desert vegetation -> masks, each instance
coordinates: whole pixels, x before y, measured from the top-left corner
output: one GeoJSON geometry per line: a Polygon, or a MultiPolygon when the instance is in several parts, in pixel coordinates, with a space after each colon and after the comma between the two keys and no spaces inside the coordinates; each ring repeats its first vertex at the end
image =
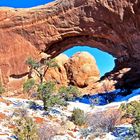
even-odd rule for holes
{"type": "MultiPolygon", "coordinates": [[[[138,108],[140,107],[139,102],[132,102],[128,104],[122,104],[120,109],[114,110],[97,110],[93,113],[90,112],[77,106],[72,109],[68,106],[74,102],[77,97],[80,97],[81,93],[77,87],[72,85],[66,86],[56,87],[55,81],[51,80],[46,81],[45,76],[50,68],[59,68],[59,65],[55,61],[55,59],[49,59],[38,61],[34,60],[33,58],[29,58],[26,63],[29,67],[29,72],[28,79],[24,82],[23,87],[23,93],[28,95],[28,100],[25,106],[28,104],[28,110],[19,108],[19,110],[14,111],[14,118],[15,118],[13,122],[14,126],[13,133],[16,135],[17,139],[26,140],[39,140],[52,139],[57,136],[60,138],[58,134],[64,134],[66,133],[73,137],[76,137],[73,135],[74,131],[78,131],[78,132],[82,138],[91,140],[97,137],[101,138],[101,137],[106,135],[106,134],[111,132],[113,133],[116,128],[117,123],[123,118],[128,117],[132,119],[132,123],[134,135],[135,139],[140,137],[139,116],[140,113],[138,108]],[[32,112],[34,114],[40,114],[37,117],[31,116],[32,112]],[[27,114],[29,110],[30,115],[27,114]],[[50,122],[45,123],[46,120],[50,122]],[[70,130],[73,133],[69,133],[70,130]],[[33,97],[32,95],[36,95],[33,97]]],[[[93,110],[100,102],[105,100],[108,104],[112,98],[115,98],[116,94],[110,96],[108,91],[106,90],[107,95],[104,95],[104,100],[100,100],[101,93],[99,97],[95,95],[95,98],[89,98],[90,105],[89,105],[88,109],[93,110]]],[[[4,89],[2,85],[0,85],[0,94],[4,93],[4,89]]],[[[82,98],[78,98],[79,100],[82,98]]]]}
{"type": "Polygon", "coordinates": [[[55,89],[55,83],[51,81],[46,82],[44,79],[45,74],[46,74],[48,69],[52,67],[58,67],[58,66],[54,59],[44,59],[43,62],[38,62],[32,58],[28,58],[28,60],[26,62],[30,69],[29,76],[30,79],[29,79],[24,83],[23,88],[26,92],[29,92],[32,88],[36,86],[37,92],[36,90],[38,99],[41,99],[43,101],[43,105],[45,110],[48,110],[48,108],[53,106],[57,104],[61,104],[62,106],[63,102],[60,98],[60,96],[56,95],[54,95],[55,89]],[[35,83],[35,81],[31,76],[33,72],[35,72],[37,76],[40,80],[40,82],[39,83],[35,83]]]}
{"type": "Polygon", "coordinates": [[[32,78],[28,79],[26,79],[28,80],[24,82],[23,85],[23,92],[28,94],[29,98],[32,94],[33,90],[35,87],[35,80],[32,78]]]}
{"type": "Polygon", "coordinates": [[[29,117],[29,115],[28,115],[26,110],[22,109],[18,109],[20,110],[15,110],[13,114],[14,115],[14,119],[15,117],[17,118],[12,121],[14,122],[12,122],[14,125],[15,126],[13,130],[13,133],[16,134],[17,139],[22,140],[45,140],[50,139],[57,134],[58,130],[60,129],[60,125],[54,125],[45,123],[39,124],[37,124],[33,118],[29,117]]]}
{"type": "Polygon", "coordinates": [[[91,132],[90,133],[96,137],[102,135],[106,133],[111,132],[113,131],[118,121],[120,120],[121,116],[121,112],[118,110],[112,110],[108,111],[102,111],[87,115],[86,120],[88,125],[91,129],[91,132]]]}
{"type": "Polygon", "coordinates": [[[83,110],[76,108],[78,109],[75,108],[72,112],[71,121],[72,121],[77,125],[81,126],[86,124],[86,115],[83,110]]]}
{"type": "Polygon", "coordinates": [[[16,135],[19,140],[39,140],[38,132],[38,128],[36,124],[33,120],[32,118],[27,115],[27,111],[23,109],[18,109],[20,110],[16,110],[15,109],[14,114],[16,117],[16,119],[14,119],[14,123],[15,127],[13,130],[13,131],[16,135]]]}
{"type": "Polygon", "coordinates": [[[4,94],[5,90],[5,89],[1,83],[0,84],[0,94],[1,96],[3,92],[4,94]]]}
{"type": "Polygon", "coordinates": [[[134,134],[135,132],[134,138],[135,138],[139,139],[140,137],[140,101],[132,101],[132,102],[125,104],[125,103],[120,106],[120,108],[123,112],[123,118],[128,118],[132,119],[132,123],[134,134]]]}
{"type": "Polygon", "coordinates": [[[43,102],[44,109],[47,110],[50,108],[48,107],[53,107],[55,105],[65,105],[65,102],[62,97],[57,94],[54,94],[55,88],[55,83],[53,82],[45,82],[39,85],[37,90],[39,99],[41,99],[43,102]]]}
{"type": "Polygon", "coordinates": [[[40,83],[43,83],[44,78],[49,68],[55,67],[59,67],[55,60],[56,59],[50,59],[50,58],[42,60],[43,61],[37,61],[34,59],[30,57],[26,62],[26,64],[30,67],[29,76],[29,77],[33,77],[31,75],[33,72],[34,71],[40,80],[40,83]]]}
{"type": "Polygon", "coordinates": [[[80,92],[76,86],[69,85],[71,86],[66,86],[68,87],[64,86],[60,87],[59,91],[58,92],[62,98],[63,97],[66,101],[71,101],[75,99],[76,97],[80,96],[80,92]]]}
{"type": "Polygon", "coordinates": [[[41,62],[38,62],[32,58],[29,58],[26,62],[30,69],[29,74],[29,79],[24,83],[23,87],[23,91],[27,92],[25,93],[29,93],[34,89],[36,89],[37,95],[37,99],[39,99],[43,101],[43,105],[45,110],[47,110],[51,107],[55,106],[56,105],[62,105],[62,106],[67,104],[66,101],[68,101],[72,100],[76,97],[80,95],[80,92],[77,87],[73,86],[67,86],[69,87],[64,86],[60,87],[57,94],[56,87],[56,86],[55,82],[51,81],[46,81],[44,78],[47,73],[48,69],[54,67],[54,68],[58,68],[60,66],[56,63],[55,59],[45,59],[41,62]],[[36,83],[32,76],[31,76],[33,72],[35,72],[37,76],[40,80],[40,82],[38,83],[36,83]]]}

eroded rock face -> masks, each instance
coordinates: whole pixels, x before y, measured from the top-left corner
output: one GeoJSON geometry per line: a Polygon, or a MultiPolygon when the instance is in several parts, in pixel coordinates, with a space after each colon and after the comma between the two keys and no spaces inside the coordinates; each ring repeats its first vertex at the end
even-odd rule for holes
{"type": "Polygon", "coordinates": [[[97,0],[58,0],[52,3],[34,8],[28,9],[23,9],[1,8],[0,11],[0,72],[1,82],[8,83],[10,75],[20,76],[22,77],[27,71],[27,66],[25,65],[25,61],[29,55],[36,57],[39,53],[44,52],[50,54],[53,58],[62,52],[67,49],[77,45],[87,45],[92,47],[96,47],[111,54],[118,59],[116,61],[116,66],[114,70],[111,75],[107,75],[108,78],[115,81],[124,81],[120,83],[125,83],[133,81],[134,83],[140,81],[140,48],[139,50],[140,42],[140,0],[125,0],[121,1],[117,0],[97,0]],[[120,79],[119,71],[125,68],[130,68],[130,71],[126,72],[120,79]]]}
{"type": "Polygon", "coordinates": [[[31,42],[26,41],[24,38],[17,34],[10,33],[10,32],[8,33],[0,31],[0,79],[2,83],[6,84],[10,81],[10,77],[17,79],[20,78],[24,77],[27,73],[28,72],[28,68],[26,64],[25,64],[28,57],[39,58],[40,56],[38,50],[29,43],[31,42]]]}

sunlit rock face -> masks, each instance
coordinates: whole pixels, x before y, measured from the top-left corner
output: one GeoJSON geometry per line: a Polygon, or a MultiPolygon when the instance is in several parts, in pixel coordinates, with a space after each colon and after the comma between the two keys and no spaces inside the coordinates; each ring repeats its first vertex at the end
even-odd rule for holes
{"type": "Polygon", "coordinates": [[[69,82],[68,77],[67,79],[67,74],[66,70],[64,66],[64,64],[68,62],[69,59],[68,56],[64,55],[66,54],[61,54],[59,55],[58,55],[55,59],[58,65],[58,69],[57,67],[53,68],[49,68],[45,76],[46,81],[54,81],[56,84],[58,88],[62,86],[67,86],[69,82]]]}
{"type": "Polygon", "coordinates": [[[65,65],[66,71],[67,71],[68,79],[70,80],[70,84],[83,88],[89,86],[89,85],[94,83],[98,81],[100,78],[100,74],[98,68],[96,64],[96,62],[93,56],[87,52],[80,52],[82,53],[77,53],[71,58],[69,60],[65,65]]]}
{"type": "MultiPolygon", "coordinates": [[[[75,54],[70,58],[68,58],[65,54],[61,54],[59,55],[55,58],[57,63],[58,63],[59,67],[51,68],[50,67],[45,77],[45,79],[48,81],[54,81],[56,84],[58,88],[62,86],[66,86],[71,85],[76,86],[82,91],[87,92],[88,94],[89,90],[89,87],[93,87],[93,84],[97,82],[100,78],[100,73],[96,64],[96,60],[95,59],[92,55],[87,52],[80,52],[75,54]]],[[[93,93],[95,92],[93,91],[92,91],[93,93]]]]}
{"type": "Polygon", "coordinates": [[[23,9],[1,8],[0,11],[0,76],[1,82],[5,84],[9,82],[9,77],[13,75],[17,78],[22,76],[27,73],[27,67],[25,64],[25,60],[30,56],[39,58],[39,53],[44,52],[48,54],[53,58],[67,49],[77,45],[85,45],[98,48],[111,54],[118,59],[116,61],[116,66],[114,70],[106,76],[109,80],[113,80],[117,82],[119,86],[127,83],[133,81],[134,84],[136,81],[140,81],[140,48],[139,50],[140,42],[140,0],[130,0],[132,1],[125,0],[121,1],[111,0],[69,0],[58,0],[49,4],[41,6],[34,8],[27,9],[23,9]],[[129,68],[129,71],[125,71],[122,76],[121,70],[125,68],[129,68]]]}
{"type": "Polygon", "coordinates": [[[25,63],[28,57],[39,58],[40,56],[37,49],[30,44],[30,42],[29,42],[19,35],[18,34],[8,33],[1,31],[0,32],[0,82],[7,84],[11,79],[11,77],[16,79],[24,77],[27,73],[28,72],[28,68],[26,64],[25,63]]]}

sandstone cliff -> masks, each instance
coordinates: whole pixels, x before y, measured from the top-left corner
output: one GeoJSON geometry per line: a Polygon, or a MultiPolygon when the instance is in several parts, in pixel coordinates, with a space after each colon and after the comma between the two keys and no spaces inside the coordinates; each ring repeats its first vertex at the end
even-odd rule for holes
{"type": "Polygon", "coordinates": [[[109,80],[113,80],[120,86],[124,84],[132,82],[135,83],[140,84],[140,69],[139,71],[140,63],[140,51],[139,47],[140,43],[140,0],[97,0],[58,0],[46,5],[28,9],[0,8],[0,78],[2,83],[7,84],[11,78],[16,78],[23,77],[27,72],[27,67],[25,64],[25,60],[30,56],[37,57],[37,59],[42,51],[48,54],[52,57],[54,57],[61,53],[65,50],[74,46],[79,45],[87,45],[92,47],[96,47],[111,54],[118,59],[116,61],[116,66],[112,74],[105,75],[109,80]]]}
{"type": "Polygon", "coordinates": [[[60,68],[50,68],[47,72],[45,76],[46,81],[52,81],[56,82],[57,86],[59,87],[63,86],[67,86],[69,82],[69,79],[68,79],[66,70],[64,66],[65,63],[67,63],[69,58],[67,58],[69,57],[63,54],[61,54],[59,55],[55,58],[57,63],[58,63],[59,67],[60,68]]]}

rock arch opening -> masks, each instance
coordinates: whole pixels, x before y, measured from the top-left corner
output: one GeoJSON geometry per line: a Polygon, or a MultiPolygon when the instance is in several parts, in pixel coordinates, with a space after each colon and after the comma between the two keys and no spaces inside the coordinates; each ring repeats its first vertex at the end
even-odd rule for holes
{"type": "MultiPolygon", "coordinates": [[[[76,86],[84,93],[91,93],[104,92],[104,90],[105,89],[101,88],[104,83],[100,82],[100,78],[106,73],[111,71],[114,67],[115,65],[115,61],[114,63],[115,58],[109,54],[98,49],[87,46],[74,46],[69,49],[68,49],[59,55],[55,57],[58,62],[61,66],[59,70],[58,69],[57,74],[58,75],[54,76],[50,73],[51,75],[51,80],[52,78],[58,81],[59,85],[65,84],[66,85],[71,85],[76,86]]],[[[108,82],[106,87],[109,88],[106,90],[112,90],[114,89],[113,85],[109,85],[111,84],[107,81],[108,82]]]]}
{"type": "Polygon", "coordinates": [[[135,87],[133,86],[134,84],[132,83],[136,83],[137,87],[140,86],[139,79],[138,77],[135,77],[134,70],[138,71],[139,70],[134,68],[136,68],[134,64],[136,60],[133,59],[128,52],[127,47],[120,43],[115,43],[113,39],[109,38],[103,37],[92,35],[83,35],[79,36],[73,35],[75,36],[67,36],[62,39],[58,41],[54,42],[51,43],[50,46],[47,46],[44,51],[52,57],[55,57],[65,51],[71,48],[73,48],[73,46],[89,46],[92,48],[96,48],[113,56],[114,58],[115,66],[113,70],[107,73],[105,73],[105,75],[100,78],[101,82],[103,82],[107,80],[107,83],[112,87],[111,89],[121,88],[125,87],[126,88],[135,87]],[[130,76],[133,75],[134,75],[134,79],[130,76]],[[131,58],[131,62],[130,60],[131,58]]]}
{"type": "Polygon", "coordinates": [[[63,52],[65,54],[69,57],[71,57],[75,54],[79,52],[79,53],[81,52],[85,52],[85,51],[89,53],[95,58],[97,66],[98,66],[100,73],[101,78],[103,76],[107,73],[112,71],[115,66],[115,61],[113,60],[117,59],[110,54],[106,52],[104,52],[96,48],[93,48],[89,46],[73,46],[73,47],[63,52]]]}

